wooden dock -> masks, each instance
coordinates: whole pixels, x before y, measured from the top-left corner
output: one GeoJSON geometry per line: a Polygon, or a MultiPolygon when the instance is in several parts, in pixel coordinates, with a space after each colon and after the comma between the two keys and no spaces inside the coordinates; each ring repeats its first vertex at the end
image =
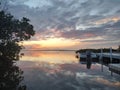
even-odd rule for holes
{"type": "Polygon", "coordinates": [[[120,63],[120,53],[111,53],[113,54],[109,53],[97,53],[97,55],[100,61],[101,60],[104,61],[102,62],[106,64],[113,63],[120,63]]]}
{"type": "MultiPolygon", "coordinates": [[[[92,52],[91,57],[93,63],[94,61],[100,63],[101,65],[101,69],[103,72],[103,65],[104,65],[108,66],[110,71],[111,71],[111,76],[112,74],[112,72],[119,74],[120,74],[120,53],[114,53],[112,52],[112,48],[110,48],[110,52],[106,53],[103,53],[103,52],[102,48],[100,53],[93,53],[92,52]]],[[[87,59],[86,53],[79,53],[78,57],[80,60],[81,61],[85,61],[86,63],[86,57],[87,59]]]]}
{"type": "MultiPolygon", "coordinates": [[[[120,60],[120,53],[111,53],[113,54],[107,53],[102,53],[102,57],[110,58],[115,59],[116,59],[120,60]]],[[[97,53],[97,56],[101,56],[101,53],[97,53]]]]}
{"type": "MultiPolygon", "coordinates": [[[[93,62],[101,62],[101,61],[105,64],[116,63],[120,63],[120,53],[112,53],[112,51],[107,53],[103,53],[101,49],[101,53],[91,53],[91,57],[93,62]]],[[[78,58],[80,58],[80,61],[86,61],[86,53],[79,53],[78,58]]]]}
{"type": "Polygon", "coordinates": [[[113,72],[119,74],[120,76],[120,64],[109,64],[109,70],[111,71],[111,75],[113,75],[113,72]]]}

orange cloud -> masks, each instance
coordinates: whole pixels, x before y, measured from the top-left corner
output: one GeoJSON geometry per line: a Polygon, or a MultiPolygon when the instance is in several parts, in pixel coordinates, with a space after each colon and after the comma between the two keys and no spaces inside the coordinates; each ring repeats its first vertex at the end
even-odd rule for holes
{"type": "Polygon", "coordinates": [[[42,48],[40,44],[31,44],[29,45],[23,45],[27,48],[25,49],[41,49],[42,48]]]}
{"type": "Polygon", "coordinates": [[[86,37],[92,37],[96,35],[92,33],[91,33],[87,33],[83,35],[86,37]]]}
{"type": "Polygon", "coordinates": [[[116,22],[120,20],[120,17],[108,17],[110,18],[106,18],[93,22],[93,23],[97,25],[103,24],[113,21],[111,22],[116,22]]]}

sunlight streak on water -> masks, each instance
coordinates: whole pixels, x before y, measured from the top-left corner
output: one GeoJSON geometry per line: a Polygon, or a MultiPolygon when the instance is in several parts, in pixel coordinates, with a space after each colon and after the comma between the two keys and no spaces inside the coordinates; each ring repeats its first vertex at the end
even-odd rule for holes
{"type": "Polygon", "coordinates": [[[25,54],[26,55],[21,58],[21,61],[31,61],[35,62],[33,61],[41,62],[56,63],[62,64],[67,63],[78,63],[78,61],[75,57],[75,52],[73,51],[67,52],[69,51],[26,51],[24,52],[25,54]]]}

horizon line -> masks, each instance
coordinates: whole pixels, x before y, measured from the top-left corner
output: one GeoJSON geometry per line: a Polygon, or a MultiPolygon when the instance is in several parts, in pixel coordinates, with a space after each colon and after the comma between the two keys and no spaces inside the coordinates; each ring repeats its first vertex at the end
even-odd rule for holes
{"type": "Polygon", "coordinates": [[[44,50],[38,49],[25,49],[27,50],[23,49],[25,51],[77,51],[74,49],[50,49],[52,50],[46,49],[42,49],[44,50]]]}

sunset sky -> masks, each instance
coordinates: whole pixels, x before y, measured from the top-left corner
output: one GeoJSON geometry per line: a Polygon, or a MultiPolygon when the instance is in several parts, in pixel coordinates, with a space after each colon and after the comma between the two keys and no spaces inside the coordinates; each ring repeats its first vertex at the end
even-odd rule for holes
{"type": "Polygon", "coordinates": [[[102,48],[106,47],[108,48],[110,47],[117,48],[120,43],[120,0],[6,0],[1,0],[3,4],[6,1],[7,1],[8,12],[9,12],[17,18],[20,19],[23,17],[27,17],[32,21],[30,22],[34,27],[34,29],[36,32],[35,36],[30,40],[29,41],[25,41],[24,44],[26,47],[26,49],[70,49],[91,48],[102,48]]]}

